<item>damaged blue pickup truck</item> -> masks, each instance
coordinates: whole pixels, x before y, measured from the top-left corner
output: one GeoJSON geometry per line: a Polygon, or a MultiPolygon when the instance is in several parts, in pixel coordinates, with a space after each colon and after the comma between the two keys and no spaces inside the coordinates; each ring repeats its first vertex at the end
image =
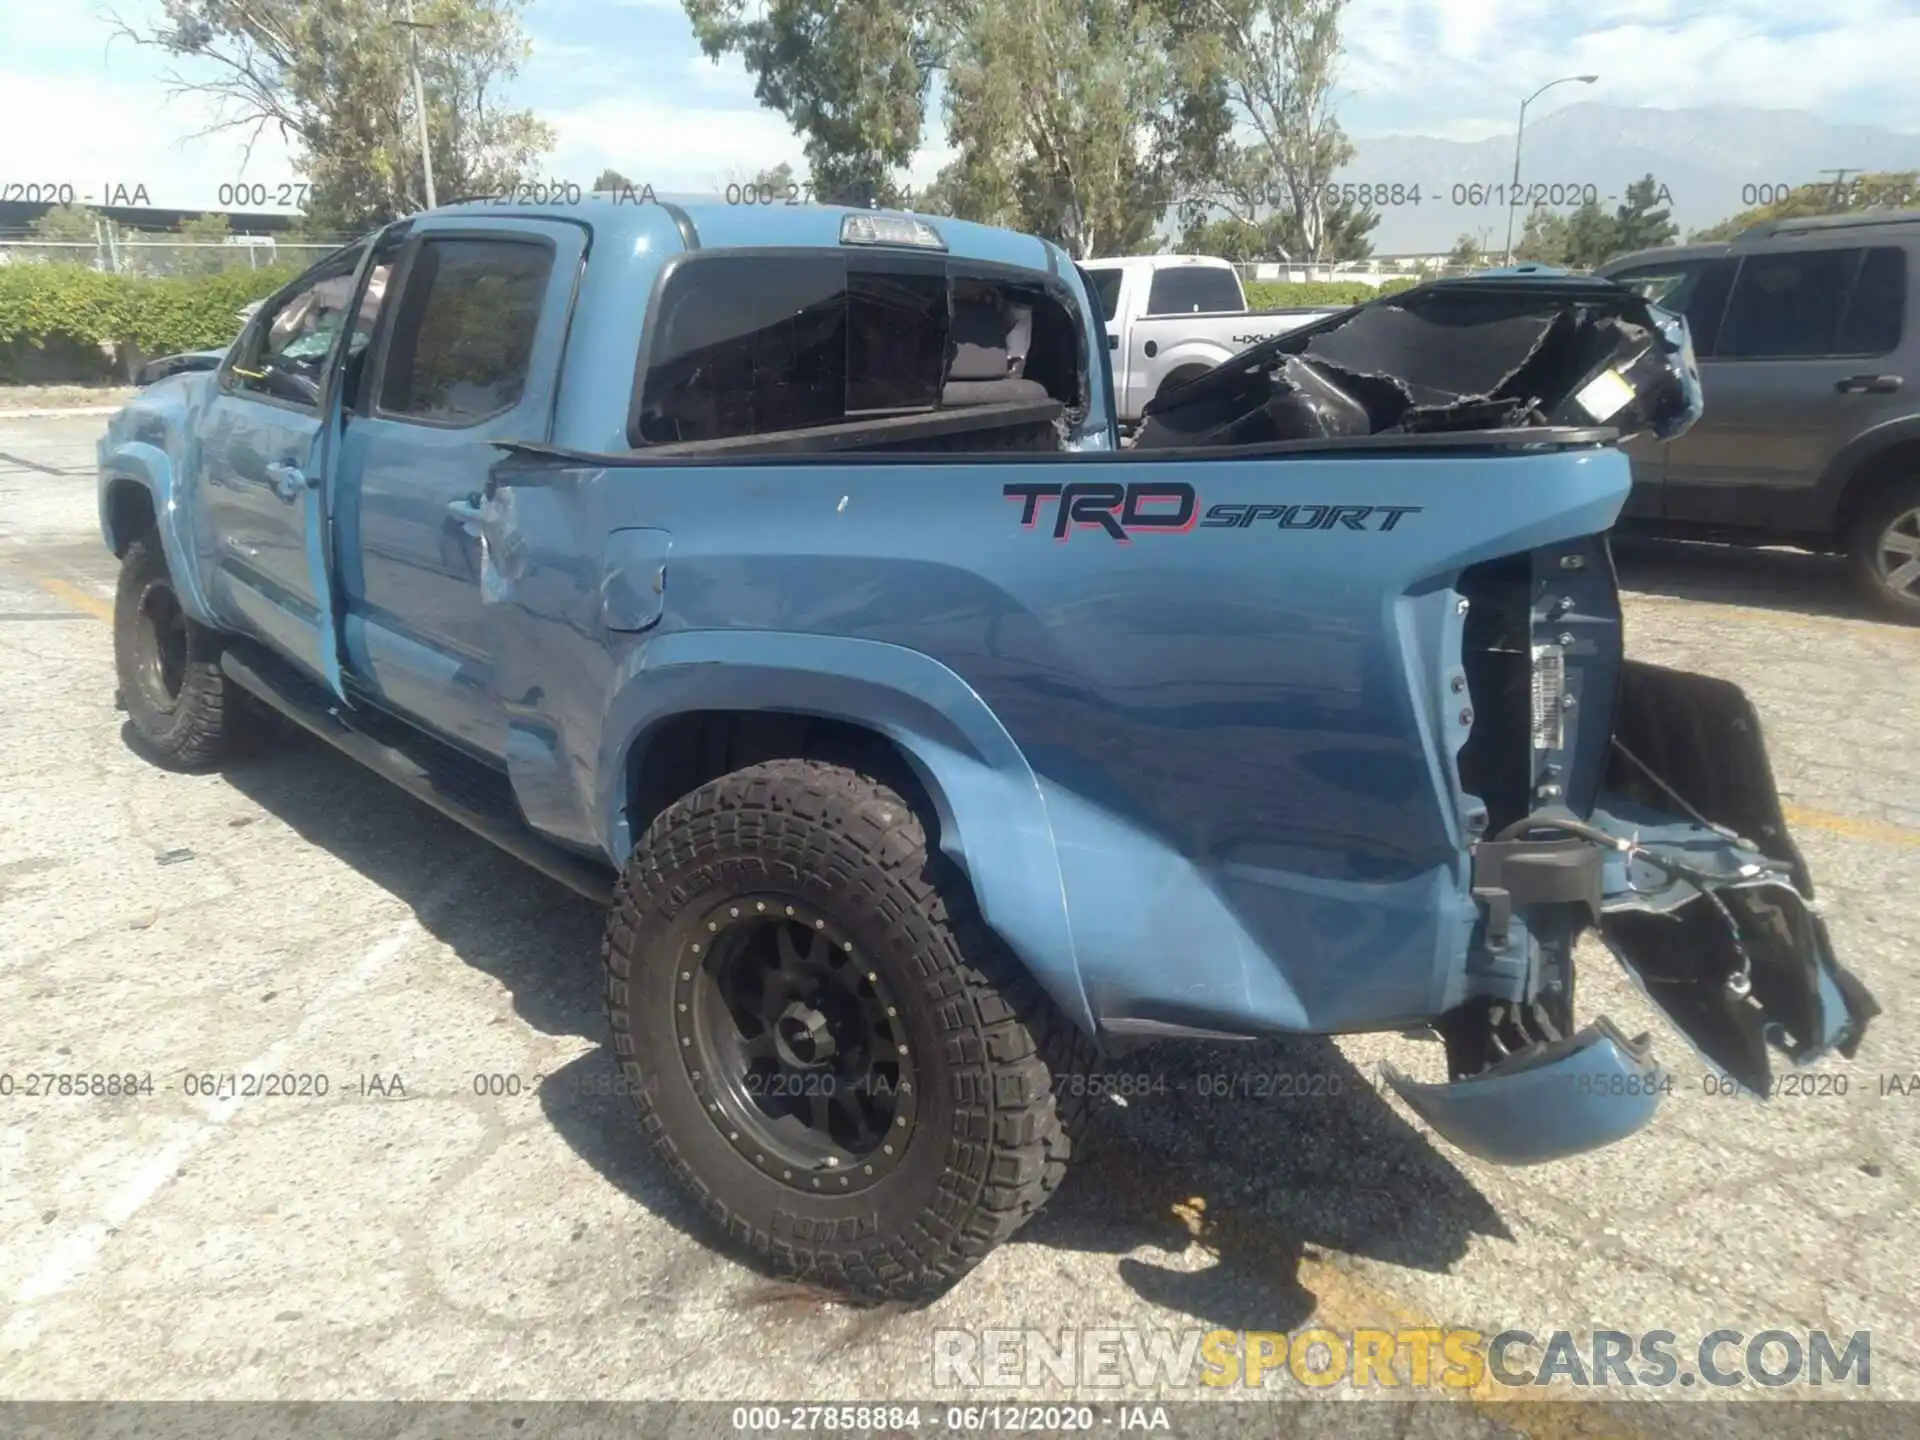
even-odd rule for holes
{"type": "Polygon", "coordinates": [[[176,363],[112,420],[99,448],[101,527],[123,566],[114,633],[121,699],[138,740],[163,764],[205,768],[288,718],[610,910],[603,951],[613,1046],[646,1134],[727,1235],[781,1270],[862,1294],[923,1295],[948,1284],[1039,1209],[1066,1171],[1082,1088],[1068,1082],[1107,1045],[1431,1027],[1444,1041],[1450,1080],[1387,1082],[1453,1145],[1496,1162],[1541,1163],[1619,1139],[1650,1121],[1661,1090],[1649,1040],[1575,1013],[1575,940],[1593,929],[1687,1039],[1727,1076],[1764,1095],[1774,1061],[1853,1053],[1877,1005],[1835,958],[1778,801],[1754,708],[1732,684],[1628,660],[1607,535],[1630,488],[1622,435],[1679,433],[1700,408],[1685,326],[1609,281],[1520,271],[1434,283],[1334,315],[1255,347],[1152,405],[1132,447],[1119,446],[1101,317],[1085,275],[1053,244],[954,220],[824,207],[765,210],[594,201],[563,209],[461,204],[405,219],[330,257],[263,304],[226,355],[176,363]]]}

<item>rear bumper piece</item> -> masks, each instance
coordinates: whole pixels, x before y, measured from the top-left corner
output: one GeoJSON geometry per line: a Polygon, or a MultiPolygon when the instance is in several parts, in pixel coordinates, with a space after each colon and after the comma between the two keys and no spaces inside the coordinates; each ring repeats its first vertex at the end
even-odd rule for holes
{"type": "Polygon", "coordinates": [[[1630,661],[1624,664],[1614,735],[1616,753],[1590,823],[1632,848],[1607,854],[1600,936],[1645,992],[1708,1061],[1757,1096],[1773,1093],[1772,1050],[1803,1066],[1833,1051],[1850,1060],[1880,1007],[1864,984],[1840,964],[1814,904],[1814,881],[1788,830],[1756,710],[1738,686],[1713,677],[1630,661]]]}
{"type": "Polygon", "coordinates": [[[1630,1041],[1603,1016],[1568,1039],[1525,1052],[1466,1079],[1440,1084],[1416,1082],[1386,1063],[1381,1069],[1385,1080],[1429,1126],[1457,1148],[1480,1159],[1508,1166],[1546,1163],[1605,1146],[1634,1133],[1651,1121],[1664,1087],[1665,1074],[1651,1058],[1649,1036],[1630,1041]]]}

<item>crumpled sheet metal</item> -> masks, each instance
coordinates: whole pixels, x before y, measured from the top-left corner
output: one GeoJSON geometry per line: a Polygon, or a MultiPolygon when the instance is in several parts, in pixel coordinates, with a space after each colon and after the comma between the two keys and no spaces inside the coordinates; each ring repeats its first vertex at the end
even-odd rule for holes
{"type": "Polygon", "coordinates": [[[1671,439],[1692,424],[1702,409],[1699,376],[1685,322],[1613,283],[1570,276],[1562,279],[1484,277],[1437,283],[1384,298],[1257,346],[1147,408],[1137,447],[1230,446],[1375,434],[1477,431],[1547,426],[1605,427],[1671,439]]]}

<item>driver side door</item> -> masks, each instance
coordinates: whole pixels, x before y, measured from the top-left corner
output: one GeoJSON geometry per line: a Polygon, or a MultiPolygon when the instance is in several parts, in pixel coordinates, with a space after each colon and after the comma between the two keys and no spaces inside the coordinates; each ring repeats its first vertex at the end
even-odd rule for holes
{"type": "Polygon", "coordinates": [[[353,313],[378,300],[355,302],[368,249],[364,244],[327,259],[261,305],[218,370],[212,396],[192,427],[200,474],[198,497],[205,552],[213,558],[209,600],[221,625],[264,642],[339,692],[339,670],[326,544],[324,483],[329,462],[329,391],[336,353],[345,340],[364,342],[373,318],[353,313]]]}

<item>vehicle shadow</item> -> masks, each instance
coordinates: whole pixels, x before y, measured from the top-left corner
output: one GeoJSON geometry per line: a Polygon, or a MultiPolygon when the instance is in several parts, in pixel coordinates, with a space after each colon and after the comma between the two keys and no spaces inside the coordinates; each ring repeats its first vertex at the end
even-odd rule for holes
{"type": "MultiPolygon", "coordinates": [[[[1491,1204],[1421,1133],[1402,1120],[1329,1040],[1304,1037],[1244,1046],[1156,1046],[1103,1065],[1104,1086],[1134,1092],[1125,1107],[1103,1100],[1084,1156],[1051,1204],[1013,1243],[1121,1256],[1118,1271],[1142,1298],[1220,1328],[1287,1329],[1307,1320],[1318,1302],[1299,1280],[1300,1260],[1319,1248],[1441,1271],[1462,1257],[1473,1234],[1511,1238],[1491,1204]],[[1144,1246],[1180,1257],[1197,1241],[1218,1258],[1204,1270],[1165,1268],[1130,1258],[1144,1246]]],[[[560,1136],[608,1181],[704,1246],[716,1243],[713,1226],[653,1156],[636,1125],[605,1038],[599,955],[602,911],[289,725],[265,754],[229,766],[224,776],[236,790],[412,908],[422,926],[466,964],[500,982],[520,1017],[544,1034],[581,1036],[598,1047],[543,1078],[537,1100],[560,1136]]],[[[743,1304],[824,1298],[762,1286],[740,1298],[743,1304]]]]}
{"type": "Polygon", "coordinates": [[[1781,547],[1758,548],[1615,533],[1612,548],[1622,590],[1672,598],[1838,618],[1886,621],[1874,613],[1857,592],[1843,557],[1781,547]]]}
{"type": "Polygon", "coordinates": [[[1244,1045],[1162,1044],[1103,1064],[1103,1089],[1118,1089],[1127,1103],[1100,1103],[1088,1153],[1059,1194],[1015,1242],[1120,1255],[1119,1274],[1142,1299],[1218,1328],[1292,1330],[1314,1314],[1320,1301],[1302,1280],[1301,1263],[1327,1250],[1436,1273],[1462,1259],[1473,1235],[1513,1238],[1491,1202],[1424,1134],[1402,1119],[1329,1038],[1301,1036],[1244,1045]],[[1132,1257],[1145,1247],[1182,1263],[1159,1265],[1132,1257]],[[1196,1243],[1213,1261],[1197,1269],[1185,1263],[1196,1243]]]}

